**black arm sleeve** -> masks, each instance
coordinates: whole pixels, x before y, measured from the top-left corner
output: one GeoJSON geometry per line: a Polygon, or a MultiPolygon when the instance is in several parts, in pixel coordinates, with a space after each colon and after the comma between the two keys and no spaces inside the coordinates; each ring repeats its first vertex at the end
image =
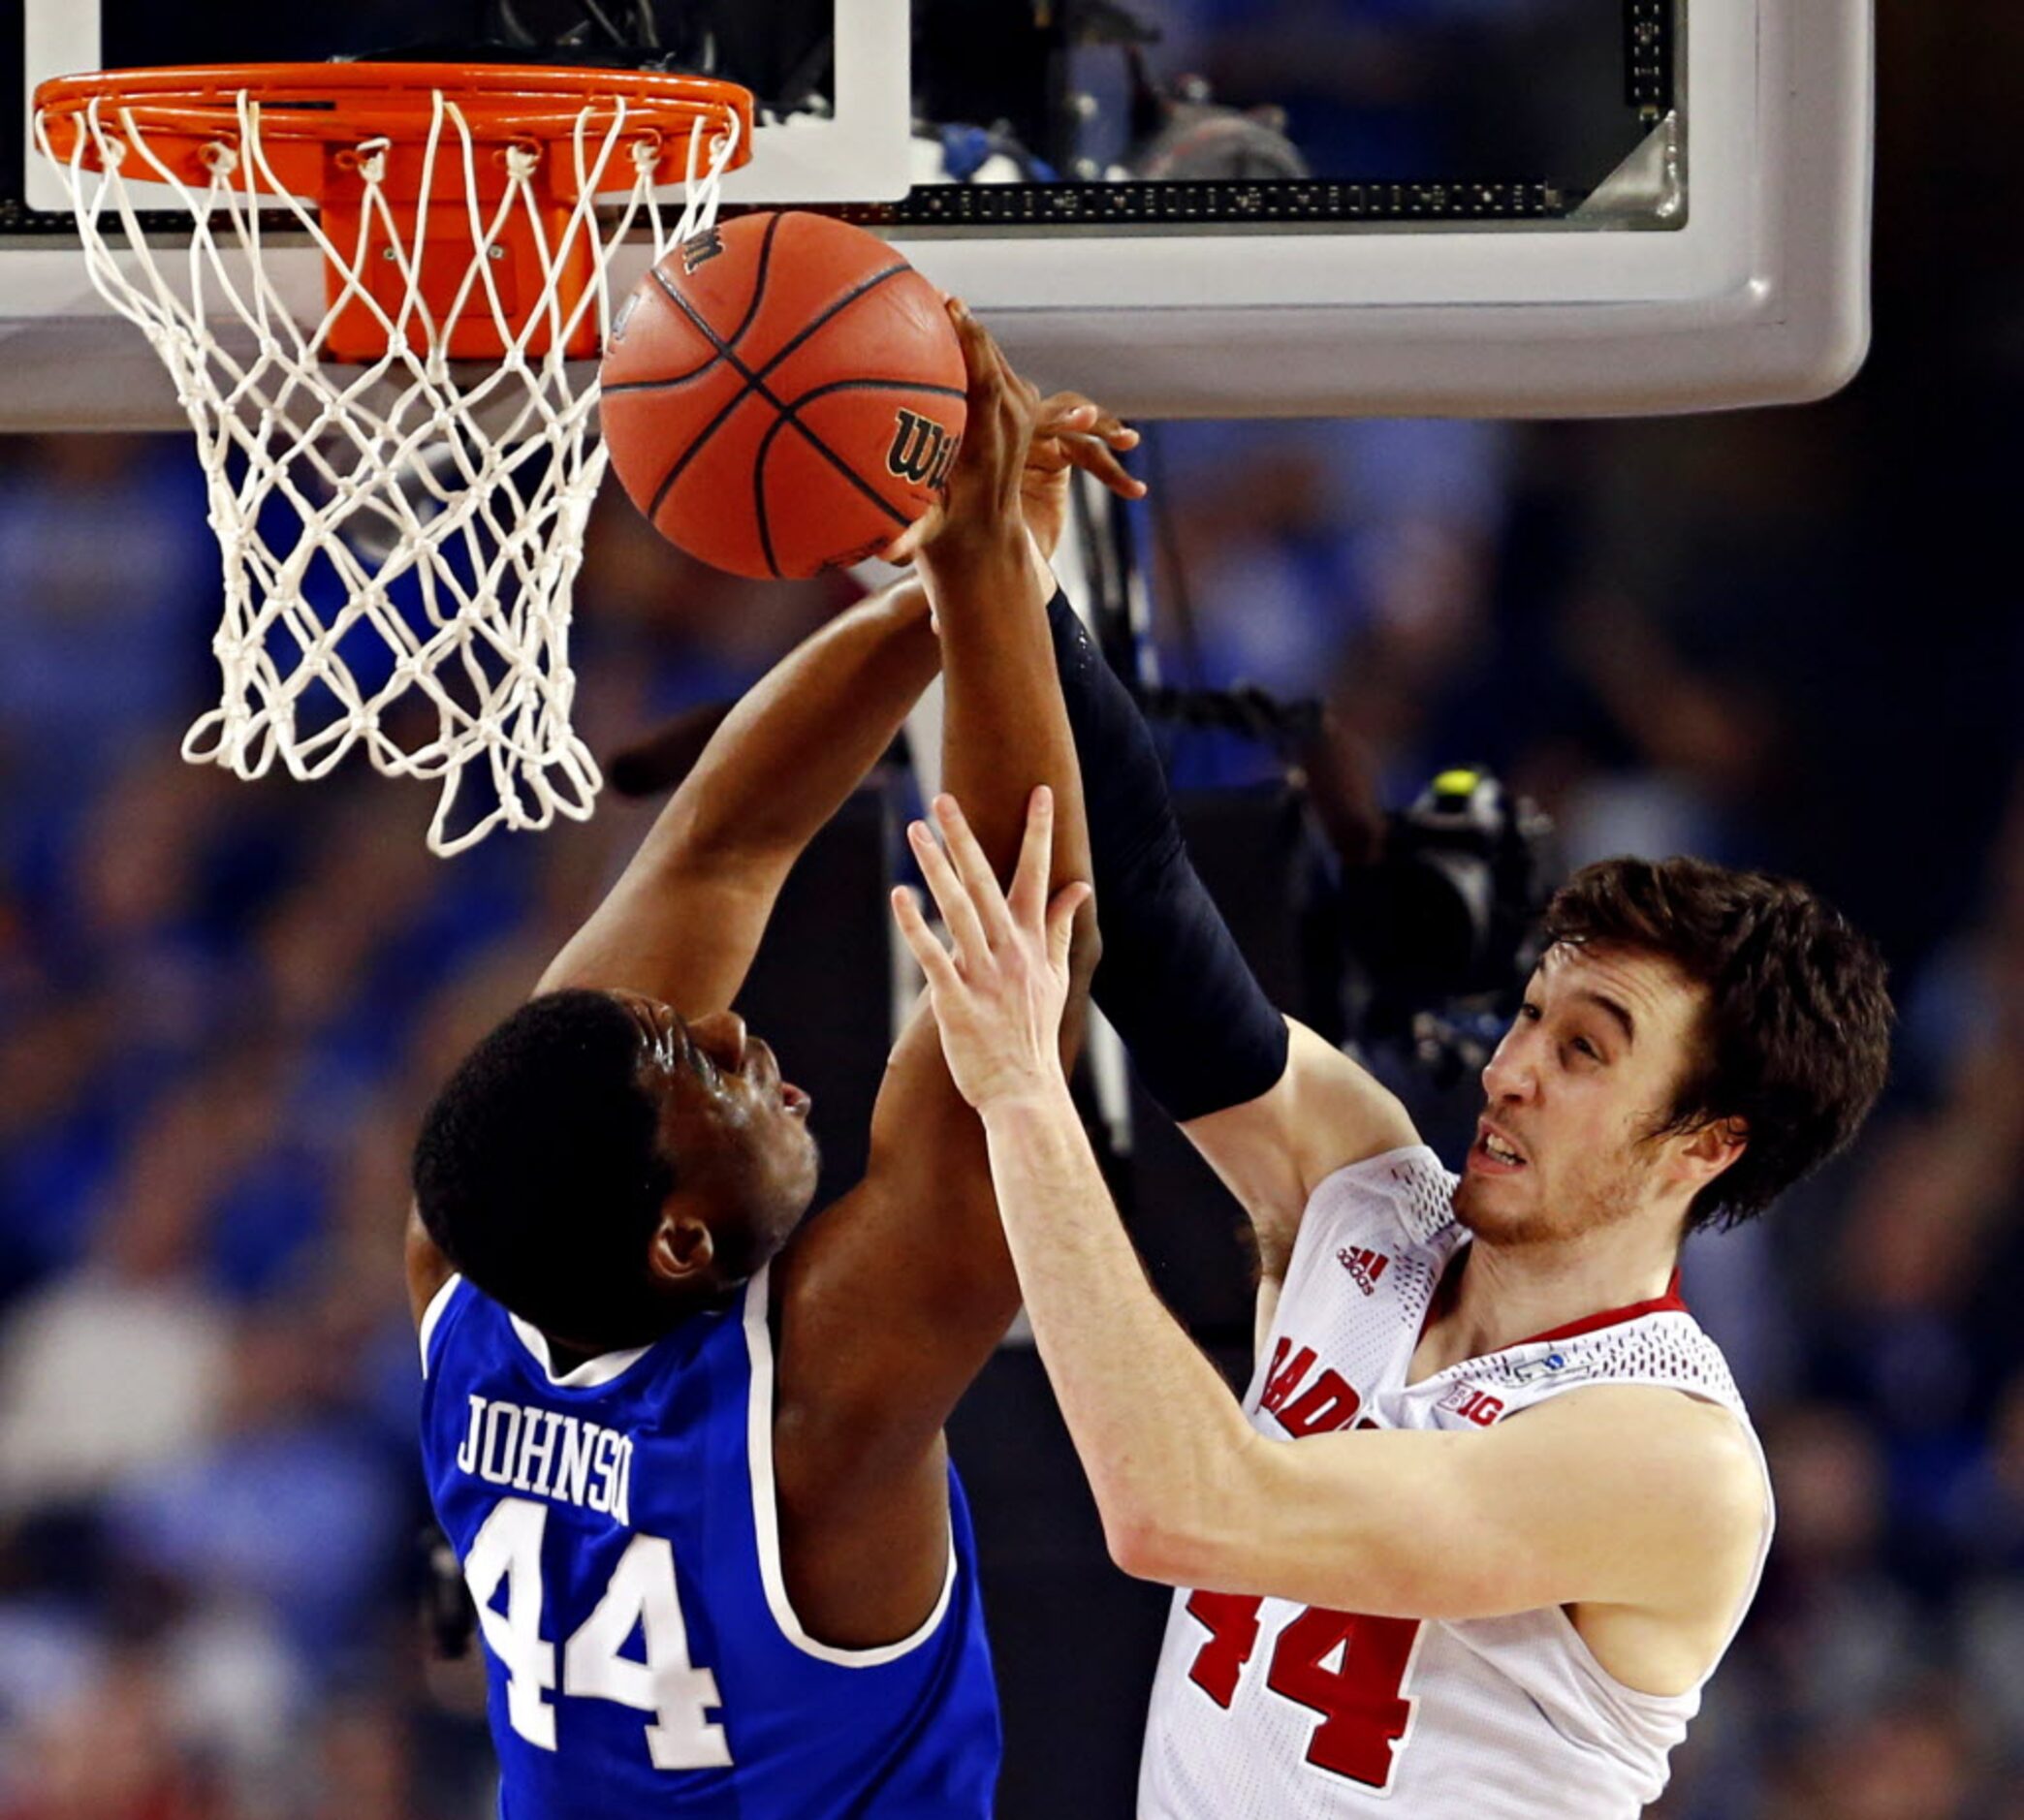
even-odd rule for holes
{"type": "Polygon", "coordinates": [[[1188,859],[1154,740],[1127,690],[1109,669],[1059,589],[1048,607],[1057,661],[1084,783],[1103,947],[1091,995],[1124,1041],[1148,1088],[1172,1117],[1184,1121],[1253,1099],[1276,1083],[1285,1068],[1289,1038],[1284,1021],[1261,989],[1188,859]]]}

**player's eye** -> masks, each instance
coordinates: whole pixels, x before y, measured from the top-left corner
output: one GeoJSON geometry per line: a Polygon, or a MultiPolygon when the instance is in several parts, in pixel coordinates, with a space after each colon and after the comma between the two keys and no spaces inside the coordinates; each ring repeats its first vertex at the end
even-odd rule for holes
{"type": "Polygon", "coordinates": [[[1584,1036],[1573,1039],[1572,1047],[1575,1051],[1591,1059],[1598,1062],[1602,1059],[1599,1050],[1589,1038],[1584,1036]]]}
{"type": "Polygon", "coordinates": [[[1528,1000],[1522,1003],[1519,1015],[1525,1020],[1536,1022],[1542,1015],[1540,1007],[1532,1001],[1528,1000]]]}

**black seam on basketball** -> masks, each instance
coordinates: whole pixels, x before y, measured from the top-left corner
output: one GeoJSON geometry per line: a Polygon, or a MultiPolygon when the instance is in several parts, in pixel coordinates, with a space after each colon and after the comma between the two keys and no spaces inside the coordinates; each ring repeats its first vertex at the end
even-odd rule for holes
{"type": "MultiPolygon", "coordinates": [[[[778,410],[790,408],[765,383],[767,376],[845,308],[892,277],[912,268],[903,262],[870,276],[824,309],[756,370],[742,360],[735,350],[736,334],[726,341],[702,314],[655,269],[652,275],[667,295],[748,384],[778,410]]],[[[742,334],[747,325],[742,323],[738,334],[742,334]]],[[[703,434],[709,434],[716,426],[714,423],[703,434]]]]}
{"type": "Polygon", "coordinates": [[[667,495],[689,463],[741,404],[755,394],[773,405],[776,412],[784,408],[748,366],[680,294],[668,287],[667,294],[699,329],[717,346],[719,354],[745,382],[744,388],[723,406],[676,460],[656,490],[648,513],[649,519],[656,518],[667,495]]]}
{"type": "Polygon", "coordinates": [[[902,261],[872,275],[837,299],[811,320],[769,360],[757,376],[762,380],[825,326],[853,303],[890,279],[914,268],[902,261]]]}
{"type": "MultiPolygon", "coordinates": [[[[785,416],[793,409],[765,385],[765,378],[812,335],[851,304],[896,275],[913,269],[904,260],[870,276],[827,307],[771,358],[756,373],[687,299],[663,278],[656,267],[651,274],[671,300],[717,349],[720,356],[745,380],[747,390],[718,412],[676,461],[657,488],[646,516],[655,520],[668,494],[693,458],[745,397],[754,392],[785,416]]],[[[803,434],[856,484],[855,472],[803,426],[803,434]]],[[[755,285],[755,298],[761,288],[755,285]]]]}
{"type": "MultiPolygon", "coordinates": [[[[754,465],[762,472],[769,448],[781,429],[791,426],[854,486],[904,530],[914,520],[890,503],[842,457],[798,418],[794,406],[784,409],[763,436],[754,465]]],[[[847,387],[866,382],[842,382],[847,387]]],[[[831,387],[817,390],[834,391],[842,387],[831,387]]]]}
{"type": "MultiPolygon", "coordinates": [[[[604,392],[628,393],[665,390],[682,385],[712,370],[730,349],[735,349],[755,319],[768,278],[773,244],[782,214],[775,211],[763,234],[752,291],[744,314],[725,342],[705,330],[714,350],[702,364],[684,372],[653,379],[606,385],[600,388],[604,392]]],[[[657,265],[648,273],[670,300],[681,300],[657,265]]],[[[700,325],[702,319],[691,316],[700,325]]]]}
{"type": "Polygon", "coordinates": [[[939,386],[912,380],[888,380],[852,378],[830,382],[798,395],[788,402],[785,408],[791,411],[815,398],[845,390],[908,391],[965,400],[968,394],[965,390],[939,386]]]}
{"type": "Polygon", "coordinates": [[[774,436],[787,418],[776,413],[775,422],[762,436],[753,463],[755,518],[763,557],[772,576],[780,580],[782,574],[774,549],[767,507],[765,482],[766,456],[774,436]]]}
{"type": "Polygon", "coordinates": [[[701,365],[680,374],[653,380],[603,384],[599,389],[603,395],[645,392],[675,389],[706,374],[717,365],[722,357],[713,351],[709,359],[701,365]]]}
{"type": "Polygon", "coordinates": [[[767,282],[775,238],[785,216],[784,211],[776,211],[771,218],[763,235],[753,288],[745,313],[730,336],[730,347],[736,347],[756,318],[767,282]]]}

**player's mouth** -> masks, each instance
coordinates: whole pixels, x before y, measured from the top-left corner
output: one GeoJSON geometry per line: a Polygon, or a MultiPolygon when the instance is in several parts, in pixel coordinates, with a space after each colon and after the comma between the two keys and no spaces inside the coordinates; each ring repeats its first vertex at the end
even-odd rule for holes
{"type": "Polygon", "coordinates": [[[1479,1122],[1476,1138],[1469,1153],[1468,1165],[1471,1172],[1492,1175],[1512,1175],[1529,1166],[1529,1160],[1515,1143],[1486,1120],[1479,1122]]]}
{"type": "Polygon", "coordinates": [[[791,1115],[806,1119],[812,1104],[811,1096],[794,1084],[781,1081],[776,1086],[782,1105],[791,1115]]]}

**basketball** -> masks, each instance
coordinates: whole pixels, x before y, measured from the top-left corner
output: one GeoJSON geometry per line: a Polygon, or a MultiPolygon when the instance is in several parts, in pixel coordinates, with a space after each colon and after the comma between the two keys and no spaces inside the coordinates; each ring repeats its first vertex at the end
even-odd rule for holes
{"type": "Polygon", "coordinates": [[[601,417],[612,464],[630,498],[669,542],[712,566],[752,578],[806,578],[880,551],[940,496],[965,420],[965,370],[960,344],[937,291],[888,245],[860,229],[810,213],[769,211],[726,221],[677,247],[650,271],[618,311],[603,356],[601,417]]]}

